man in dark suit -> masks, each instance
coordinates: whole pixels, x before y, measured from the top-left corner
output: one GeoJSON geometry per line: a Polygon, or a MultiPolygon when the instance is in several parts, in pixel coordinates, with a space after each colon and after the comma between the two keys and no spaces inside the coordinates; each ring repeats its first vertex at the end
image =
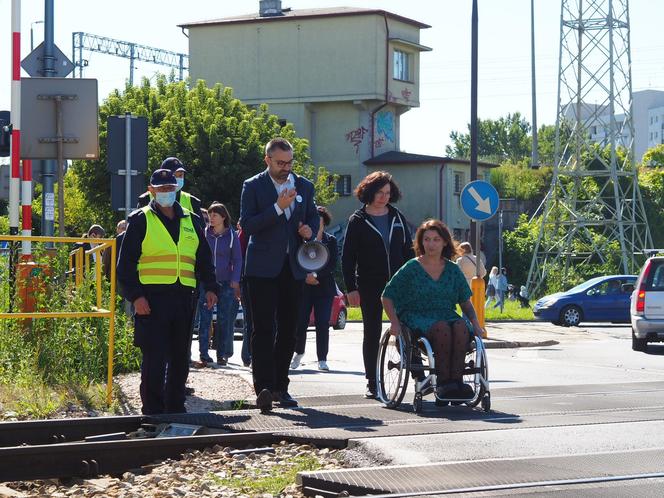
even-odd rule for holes
{"type": "Polygon", "coordinates": [[[263,411],[271,410],[273,401],[284,407],[297,407],[297,402],[288,393],[288,373],[295,346],[295,337],[301,292],[306,273],[296,262],[297,251],[302,242],[311,238],[318,230],[320,222],[314,201],[314,186],[310,181],[292,173],[293,159],[293,146],[284,138],[275,138],[266,145],[265,149],[267,169],[244,182],[241,198],[240,224],[249,237],[246,255],[245,271],[253,320],[253,330],[251,339],[253,380],[259,408],[263,411]]]}

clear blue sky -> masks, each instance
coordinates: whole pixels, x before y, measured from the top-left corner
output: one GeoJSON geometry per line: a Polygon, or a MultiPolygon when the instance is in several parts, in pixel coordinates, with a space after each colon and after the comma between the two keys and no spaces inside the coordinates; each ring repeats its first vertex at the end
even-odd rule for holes
{"type": "MultiPolygon", "coordinates": [[[[429,24],[433,27],[421,32],[421,43],[433,48],[433,52],[423,53],[421,65],[421,108],[411,110],[401,117],[401,148],[409,152],[442,155],[451,130],[465,130],[470,115],[470,28],[471,0],[291,0],[282,2],[283,7],[300,8],[343,6],[379,8],[429,24]]],[[[188,21],[218,18],[258,11],[258,0],[194,0],[187,2],[167,0],[115,0],[111,2],[83,0],[55,0],[56,44],[71,58],[72,32],[81,31],[180,52],[188,52],[187,39],[176,25],[188,21]]],[[[530,0],[479,0],[479,94],[478,113],[481,118],[495,118],[519,110],[529,121],[531,116],[530,77],[530,0]]],[[[664,89],[664,40],[661,36],[661,23],[664,18],[664,3],[660,0],[632,0],[630,4],[633,89],[664,89]]],[[[538,124],[553,124],[555,120],[560,20],[560,0],[535,0],[536,22],[538,124]]],[[[114,88],[122,88],[128,76],[128,60],[94,53],[86,56],[90,63],[83,76],[99,79],[100,96],[105,96],[114,88]]],[[[11,0],[0,0],[0,109],[10,109],[11,30],[10,17],[11,0]]],[[[30,27],[32,22],[43,19],[44,2],[40,0],[22,0],[22,58],[30,52],[30,27]]],[[[167,68],[138,62],[135,77],[151,77],[167,68]]],[[[34,27],[35,46],[43,40],[43,25],[37,23],[34,27]]]]}

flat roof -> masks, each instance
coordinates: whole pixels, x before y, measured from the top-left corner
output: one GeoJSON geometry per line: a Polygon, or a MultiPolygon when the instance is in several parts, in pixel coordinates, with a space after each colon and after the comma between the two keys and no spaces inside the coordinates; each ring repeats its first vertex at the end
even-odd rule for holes
{"type": "Polygon", "coordinates": [[[361,8],[349,7],[334,7],[332,8],[300,9],[294,10],[288,8],[282,9],[282,15],[260,16],[259,13],[255,13],[231,17],[188,22],[178,25],[178,27],[187,28],[215,25],[242,23],[273,22],[290,20],[320,18],[323,17],[335,17],[365,15],[375,15],[386,16],[389,18],[415,26],[423,30],[432,26],[380,9],[361,8]]]}
{"type": "MultiPolygon", "coordinates": [[[[389,151],[364,161],[364,164],[368,166],[374,165],[427,163],[457,163],[470,165],[469,159],[454,158],[443,156],[434,156],[410,153],[399,151],[389,151]]],[[[498,167],[498,164],[480,161],[479,160],[477,165],[491,168],[498,167]]]]}

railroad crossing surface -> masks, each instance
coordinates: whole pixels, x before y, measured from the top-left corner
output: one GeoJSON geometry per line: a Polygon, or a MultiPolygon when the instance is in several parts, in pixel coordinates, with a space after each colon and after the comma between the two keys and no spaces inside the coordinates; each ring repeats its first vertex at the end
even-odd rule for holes
{"type": "MultiPolygon", "coordinates": [[[[413,413],[411,392],[398,409],[386,409],[379,401],[363,399],[364,380],[360,351],[362,327],[351,324],[344,332],[332,332],[328,373],[315,370],[314,333],[310,333],[304,367],[293,372],[290,391],[300,402],[298,409],[276,409],[264,415],[249,404],[239,409],[209,413],[146,417],[142,416],[0,424],[0,480],[73,475],[112,474],[162,458],[175,457],[187,449],[198,449],[214,445],[242,448],[248,445],[255,448],[282,440],[351,449],[381,464],[372,467],[302,473],[299,477],[306,495],[338,496],[341,492],[353,495],[422,496],[463,493],[475,495],[564,496],[661,496],[664,485],[664,370],[661,359],[664,346],[651,346],[646,354],[632,352],[628,327],[608,325],[567,329],[544,324],[503,324],[490,329],[489,370],[492,392],[492,410],[488,413],[463,406],[436,407],[431,397],[425,399],[422,413],[413,413]],[[125,435],[140,428],[166,425],[195,431],[188,437],[127,440],[125,435]]],[[[248,370],[232,365],[231,369],[248,378],[248,370]]]]}

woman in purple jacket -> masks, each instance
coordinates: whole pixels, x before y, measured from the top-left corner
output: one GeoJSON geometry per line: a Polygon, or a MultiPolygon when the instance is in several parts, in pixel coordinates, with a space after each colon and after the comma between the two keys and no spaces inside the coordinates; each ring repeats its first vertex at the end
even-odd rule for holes
{"type": "Polygon", "coordinates": [[[224,366],[233,354],[234,323],[239,308],[240,289],[239,285],[242,265],[242,253],[238,236],[233,228],[233,222],[227,208],[222,204],[215,201],[208,207],[209,225],[205,231],[206,239],[211,248],[217,281],[219,285],[219,291],[217,307],[217,319],[215,331],[217,347],[217,364],[224,366]]]}

